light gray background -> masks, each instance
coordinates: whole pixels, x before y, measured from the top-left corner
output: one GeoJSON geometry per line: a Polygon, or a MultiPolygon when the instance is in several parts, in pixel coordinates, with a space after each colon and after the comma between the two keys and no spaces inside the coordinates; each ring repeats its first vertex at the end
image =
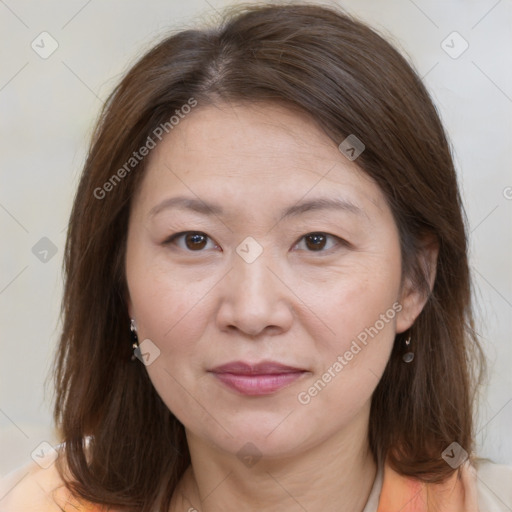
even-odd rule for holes
{"type": "MultiPolygon", "coordinates": [[[[216,19],[218,9],[233,3],[221,0],[156,0],[150,1],[92,0],[52,1],[0,0],[0,130],[1,186],[0,193],[1,259],[0,292],[1,356],[0,379],[0,471],[2,475],[29,460],[31,452],[44,440],[56,444],[51,418],[51,392],[44,398],[44,382],[59,333],[58,315],[62,288],[61,268],[67,221],[91,130],[103,101],[127,68],[170,29],[185,28],[199,22],[216,19]],[[59,43],[56,52],[43,60],[30,45],[45,30],[59,43]],[[31,250],[42,237],[49,238],[58,251],[44,263],[31,250]]],[[[432,94],[451,138],[471,228],[471,261],[478,304],[478,331],[490,361],[492,374],[489,389],[482,402],[478,424],[479,454],[501,463],[512,464],[512,346],[510,334],[512,330],[512,178],[511,171],[512,65],[512,4],[510,0],[452,1],[412,0],[348,0],[337,3],[375,27],[409,57],[432,94]],[[455,30],[470,46],[458,59],[447,54],[441,44],[455,30]]],[[[453,35],[443,44],[451,46],[452,55],[462,49],[463,40],[453,35]]]]}

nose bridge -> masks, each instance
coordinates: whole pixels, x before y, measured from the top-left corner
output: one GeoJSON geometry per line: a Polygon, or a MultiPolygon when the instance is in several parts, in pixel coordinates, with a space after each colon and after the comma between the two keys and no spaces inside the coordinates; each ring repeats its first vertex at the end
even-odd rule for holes
{"type": "Polygon", "coordinates": [[[268,247],[264,248],[262,244],[251,237],[247,237],[236,249],[236,254],[234,254],[232,277],[238,293],[244,294],[251,297],[251,301],[262,297],[268,295],[267,299],[276,294],[275,285],[276,276],[269,269],[277,266],[273,256],[272,252],[268,247]]]}
{"type": "Polygon", "coordinates": [[[263,248],[262,244],[253,240],[246,240],[239,245],[233,255],[232,267],[222,292],[222,301],[218,319],[224,326],[228,325],[235,326],[242,331],[254,335],[262,331],[268,326],[279,327],[284,330],[290,327],[291,314],[286,296],[286,288],[274,273],[279,266],[274,252],[263,248]]]}

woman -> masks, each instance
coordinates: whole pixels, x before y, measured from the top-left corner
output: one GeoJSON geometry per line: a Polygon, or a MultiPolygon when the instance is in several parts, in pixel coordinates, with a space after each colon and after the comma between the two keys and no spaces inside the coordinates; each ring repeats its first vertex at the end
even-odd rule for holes
{"type": "Polygon", "coordinates": [[[108,99],[95,133],[71,213],[65,260],[64,326],[56,362],[55,419],[63,437],[56,460],[48,460],[45,469],[33,465],[2,501],[3,510],[230,511],[465,511],[510,510],[512,470],[474,455],[473,399],[485,372],[485,362],[473,328],[465,225],[456,177],[446,137],[429,95],[413,70],[395,49],[369,28],[334,9],[311,5],[262,5],[234,10],[218,28],[183,31],[167,38],[137,62],[108,99]]]}

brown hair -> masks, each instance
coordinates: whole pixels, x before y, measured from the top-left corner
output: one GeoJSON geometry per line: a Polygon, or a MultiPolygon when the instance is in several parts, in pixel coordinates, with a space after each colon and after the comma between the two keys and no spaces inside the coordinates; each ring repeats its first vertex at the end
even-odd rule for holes
{"type": "Polygon", "coordinates": [[[303,4],[260,4],[229,9],[218,27],[178,31],[155,46],[131,68],[107,100],[97,125],[73,205],[65,252],[65,286],[62,306],[63,330],[55,361],[56,399],[54,417],[65,445],[65,460],[75,481],[66,483],[77,495],[94,502],[148,512],[157,504],[160,489],[164,489],[161,510],[167,510],[174,489],[190,460],[183,427],[156,393],[143,364],[132,363],[124,261],[131,200],[145,172],[144,158],[114,183],[112,177],[164,122],[168,122],[171,115],[193,99],[199,106],[218,101],[276,101],[308,113],[337,145],[352,133],[367,146],[356,162],[380,186],[387,199],[400,232],[403,272],[430,296],[409,333],[414,341],[415,360],[408,366],[401,361],[403,334],[397,335],[389,362],[372,398],[369,429],[369,444],[376,459],[387,460],[397,472],[429,482],[441,482],[455,471],[440,456],[454,440],[471,454],[474,447],[473,413],[476,392],[486,372],[485,359],[473,328],[465,220],[450,148],[435,107],[419,77],[397,50],[371,29],[332,7],[303,4]],[[434,236],[439,245],[437,273],[432,293],[428,287],[418,253],[426,235],[434,236]],[[113,190],[99,198],[97,190],[110,180],[113,190]],[[83,443],[91,435],[88,451],[83,443]]]}

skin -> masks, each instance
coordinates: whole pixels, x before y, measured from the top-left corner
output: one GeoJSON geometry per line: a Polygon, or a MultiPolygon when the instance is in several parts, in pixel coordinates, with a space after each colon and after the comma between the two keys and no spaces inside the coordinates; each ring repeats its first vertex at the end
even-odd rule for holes
{"type": "MultiPolygon", "coordinates": [[[[268,104],[198,106],[174,128],[150,154],[146,174],[132,203],[126,257],[126,276],[129,290],[128,311],[136,323],[139,341],[149,339],[161,352],[146,369],[161,399],[185,426],[192,462],[174,494],[171,510],[227,511],[256,510],[362,511],[375,478],[377,466],[369,450],[367,435],[371,397],[389,358],[396,334],[410,328],[426,300],[402,275],[398,230],[380,188],[354,162],[349,161],[310,117],[282,106],[268,104]],[[300,378],[284,388],[265,396],[244,396],[227,387],[208,371],[217,365],[240,360],[256,362],[268,359],[307,370],[300,378]],[[307,404],[299,403],[298,394],[308,390],[351,345],[352,341],[398,301],[402,309],[307,404]],[[188,210],[164,209],[152,217],[149,212],[166,198],[180,195],[220,204],[225,210],[225,215],[204,215],[188,210]],[[314,210],[278,221],[281,212],[290,205],[319,196],[344,198],[360,210],[314,210]],[[264,251],[250,264],[236,252],[238,245],[250,235],[264,251]],[[170,244],[165,242],[172,234],[196,230],[208,236],[199,242],[181,237],[170,244]],[[245,465],[236,453],[251,454],[246,442],[262,457],[253,465],[245,465]],[[312,233],[330,234],[318,250],[305,236],[312,233]]],[[[424,253],[434,269],[436,251],[424,253]]]]}

